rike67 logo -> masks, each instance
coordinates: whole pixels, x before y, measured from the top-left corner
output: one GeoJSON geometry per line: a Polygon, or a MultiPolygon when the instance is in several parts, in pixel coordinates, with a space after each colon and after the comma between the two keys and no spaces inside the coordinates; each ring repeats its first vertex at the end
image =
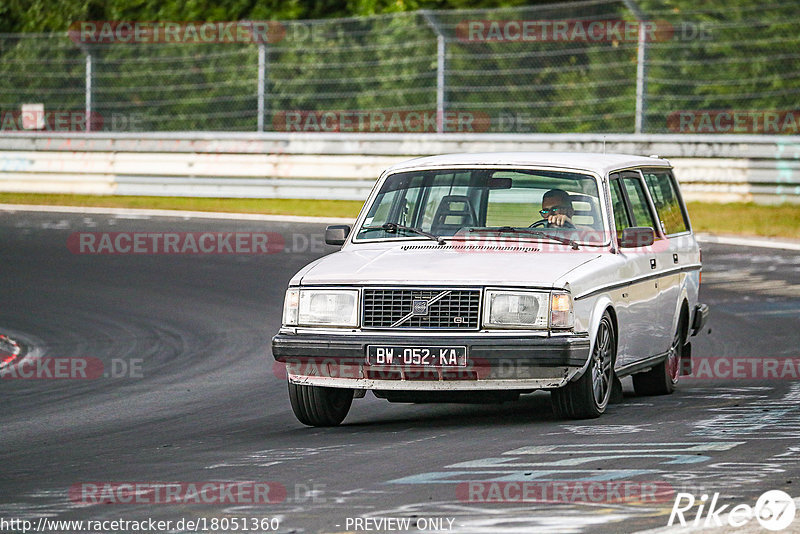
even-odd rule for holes
{"type": "Polygon", "coordinates": [[[785,529],[793,522],[796,512],[796,505],[791,496],[781,490],[769,490],[760,496],[754,506],[743,503],[735,505],[728,504],[718,505],[719,493],[714,493],[709,503],[708,494],[703,494],[698,500],[690,493],[678,493],[669,518],[668,526],[672,526],[676,520],[683,527],[690,526],[695,528],[721,527],[725,522],[728,526],[736,528],[742,527],[755,518],[762,527],[771,531],[779,531],[785,529]],[[685,511],[690,517],[694,514],[694,520],[684,518],[685,511]],[[697,510],[691,510],[696,506],[697,510]]]}

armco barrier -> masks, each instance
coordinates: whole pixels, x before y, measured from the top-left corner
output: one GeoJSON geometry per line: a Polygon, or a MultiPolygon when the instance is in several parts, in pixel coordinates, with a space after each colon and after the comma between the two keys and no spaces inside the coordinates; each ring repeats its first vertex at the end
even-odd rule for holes
{"type": "Polygon", "coordinates": [[[102,134],[16,132],[0,134],[0,191],[137,195],[274,198],[364,199],[383,168],[408,158],[441,153],[511,151],[565,151],[614,152],[647,155],[656,154],[673,162],[687,198],[714,201],[800,202],[800,136],[722,135],[536,134],[352,134],[223,133],[203,132],[102,134]]]}

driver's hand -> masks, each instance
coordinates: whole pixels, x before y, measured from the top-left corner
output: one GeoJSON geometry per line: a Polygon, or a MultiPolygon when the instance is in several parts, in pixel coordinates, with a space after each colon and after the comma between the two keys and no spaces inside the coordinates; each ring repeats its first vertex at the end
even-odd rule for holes
{"type": "Polygon", "coordinates": [[[548,216],[547,220],[550,225],[554,226],[565,226],[566,223],[572,224],[571,218],[564,214],[557,214],[548,216]]]}

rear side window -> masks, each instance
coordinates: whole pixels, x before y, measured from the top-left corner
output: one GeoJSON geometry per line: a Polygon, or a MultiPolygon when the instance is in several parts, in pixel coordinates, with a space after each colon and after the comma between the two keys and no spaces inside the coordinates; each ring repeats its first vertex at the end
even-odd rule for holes
{"type": "Polygon", "coordinates": [[[665,234],[670,235],[687,231],[688,227],[676,190],[674,178],[668,170],[642,170],[646,184],[656,208],[665,234]]]}
{"type": "Polygon", "coordinates": [[[655,222],[652,216],[647,199],[644,187],[637,173],[624,173],[622,179],[623,185],[633,212],[632,214],[635,220],[634,225],[641,227],[651,227],[656,228],[655,222]]]}

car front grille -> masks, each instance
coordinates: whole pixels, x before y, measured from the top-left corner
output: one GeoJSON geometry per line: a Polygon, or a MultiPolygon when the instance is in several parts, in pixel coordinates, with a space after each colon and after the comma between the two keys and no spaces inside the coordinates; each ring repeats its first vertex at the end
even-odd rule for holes
{"type": "Polygon", "coordinates": [[[437,288],[433,289],[379,288],[365,288],[363,292],[363,319],[362,326],[366,328],[389,329],[395,328],[412,329],[479,329],[479,320],[481,291],[477,289],[459,289],[437,288]]]}

